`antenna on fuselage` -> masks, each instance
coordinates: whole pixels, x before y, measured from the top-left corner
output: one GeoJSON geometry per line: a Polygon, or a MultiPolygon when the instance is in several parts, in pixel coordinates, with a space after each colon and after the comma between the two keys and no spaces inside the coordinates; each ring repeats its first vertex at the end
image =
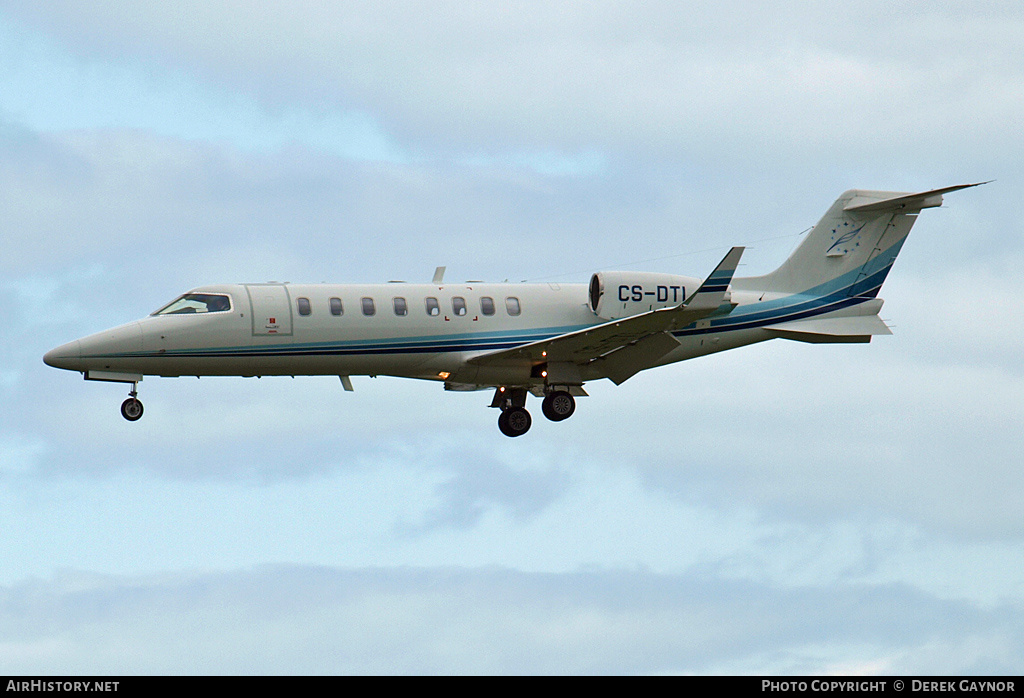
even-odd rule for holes
{"type": "Polygon", "coordinates": [[[438,285],[442,284],[446,268],[445,266],[438,266],[435,270],[432,281],[432,283],[438,285]]]}

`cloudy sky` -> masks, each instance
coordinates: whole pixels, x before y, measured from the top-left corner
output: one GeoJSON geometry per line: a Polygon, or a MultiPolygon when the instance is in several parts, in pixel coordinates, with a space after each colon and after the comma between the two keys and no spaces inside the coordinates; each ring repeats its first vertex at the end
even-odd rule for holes
{"type": "Polygon", "coordinates": [[[1023,673],[1024,669],[1024,328],[1024,236],[1018,211],[1024,176],[1024,11],[1017,0],[925,2],[374,2],[24,2],[0,0],[0,539],[0,673],[1023,673]],[[596,382],[565,424],[539,419],[525,438],[501,437],[486,393],[446,394],[435,384],[356,376],[354,394],[328,378],[147,379],[140,387],[147,414],[131,425],[117,413],[126,389],[44,366],[41,355],[58,344],[143,316],[190,287],[216,282],[428,280],[438,264],[454,279],[585,281],[595,270],[619,267],[705,276],[731,245],[748,245],[742,276],[771,271],[842,191],[851,188],[914,191],[982,180],[994,183],[947,196],[945,208],[924,211],[881,295],[895,334],[867,345],[813,346],[780,340],[643,373],[621,386],[596,382]]]}

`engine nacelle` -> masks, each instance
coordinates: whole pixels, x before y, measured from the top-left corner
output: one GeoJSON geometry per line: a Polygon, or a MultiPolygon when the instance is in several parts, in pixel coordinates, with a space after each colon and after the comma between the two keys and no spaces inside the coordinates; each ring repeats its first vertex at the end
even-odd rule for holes
{"type": "Polygon", "coordinates": [[[698,278],[650,272],[613,272],[597,272],[591,278],[589,292],[589,303],[592,310],[602,319],[611,320],[635,315],[652,310],[679,305],[700,286],[702,280],[698,278]]]}

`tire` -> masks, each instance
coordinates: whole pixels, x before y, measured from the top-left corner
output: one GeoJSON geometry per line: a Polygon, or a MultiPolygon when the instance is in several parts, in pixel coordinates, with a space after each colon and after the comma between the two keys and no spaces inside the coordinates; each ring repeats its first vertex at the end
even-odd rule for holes
{"type": "Polygon", "coordinates": [[[557,422],[567,419],[574,413],[575,407],[575,400],[569,392],[565,391],[555,391],[548,394],[544,399],[542,403],[542,412],[549,420],[557,422]]]}
{"type": "Polygon", "coordinates": [[[121,404],[121,414],[126,420],[134,422],[141,418],[143,414],[143,406],[141,401],[135,398],[128,398],[121,404]]]}
{"type": "Polygon", "coordinates": [[[498,425],[501,432],[505,435],[511,437],[516,437],[526,433],[532,424],[532,419],[529,413],[525,408],[517,407],[513,407],[501,412],[498,421],[498,425]]]}

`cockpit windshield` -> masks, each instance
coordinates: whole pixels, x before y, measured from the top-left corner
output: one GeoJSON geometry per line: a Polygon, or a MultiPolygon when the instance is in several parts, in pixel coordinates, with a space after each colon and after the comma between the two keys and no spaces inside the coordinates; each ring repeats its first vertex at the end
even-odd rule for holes
{"type": "Polygon", "coordinates": [[[159,315],[223,312],[231,310],[230,296],[218,294],[191,293],[183,295],[152,314],[154,316],[159,315]]]}

